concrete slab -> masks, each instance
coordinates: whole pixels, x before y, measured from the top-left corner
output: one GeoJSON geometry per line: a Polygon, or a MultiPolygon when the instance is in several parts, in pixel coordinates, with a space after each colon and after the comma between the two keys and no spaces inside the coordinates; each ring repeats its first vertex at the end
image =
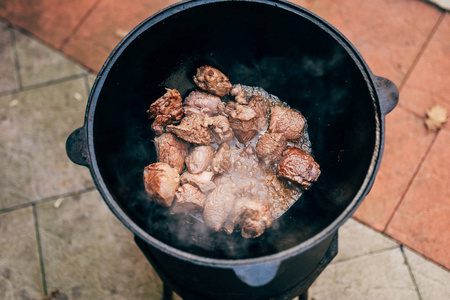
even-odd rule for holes
{"type": "Polygon", "coordinates": [[[67,138],[71,132],[83,124],[87,95],[84,77],[73,80],[36,89],[0,97],[0,175],[2,179],[0,183],[0,209],[5,208],[48,197],[80,190],[94,186],[88,169],[73,164],[66,155],[65,144],[67,138]]]}
{"type": "Polygon", "coordinates": [[[44,294],[42,276],[39,260],[38,247],[34,222],[33,212],[31,207],[27,207],[11,212],[0,213],[0,299],[4,300],[25,299],[41,299],[44,294]]]}
{"type": "Polygon", "coordinates": [[[339,249],[338,254],[332,262],[335,263],[343,260],[347,260],[351,258],[378,252],[382,250],[390,249],[398,246],[398,244],[394,241],[377,232],[371,228],[353,219],[349,219],[339,230],[339,240],[338,245],[339,249]]]}
{"type": "Polygon", "coordinates": [[[20,75],[23,87],[27,87],[51,81],[57,80],[74,75],[86,73],[86,71],[77,64],[74,63],[60,53],[41,42],[17,30],[14,30],[15,40],[15,46],[17,53],[20,75]]]}
{"type": "Polygon", "coordinates": [[[330,264],[309,290],[309,295],[310,299],[319,300],[327,300],[331,299],[338,300],[353,300],[406,299],[411,300],[419,298],[400,249],[397,248],[369,255],[362,256],[346,261],[330,264]]]}
{"type": "Polygon", "coordinates": [[[162,296],[162,284],[158,277],[133,240],[133,234],[112,214],[96,190],[76,196],[65,198],[59,208],[55,208],[53,201],[37,205],[37,212],[40,228],[46,279],[48,290],[58,288],[61,294],[65,294],[65,299],[112,299],[116,300],[137,299],[160,300],[162,296]]]}
{"type": "Polygon", "coordinates": [[[11,91],[15,90],[19,88],[18,79],[15,63],[11,35],[11,28],[9,28],[6,22],[0,21],[0,79],[0,93],[11,91]]]}
{"type": "Polygon", "coordinates": [[[410,250],[407,248],[403,248],[420,293],[423,300],[450,299],[450,273],[441,267],[410,250]]]}

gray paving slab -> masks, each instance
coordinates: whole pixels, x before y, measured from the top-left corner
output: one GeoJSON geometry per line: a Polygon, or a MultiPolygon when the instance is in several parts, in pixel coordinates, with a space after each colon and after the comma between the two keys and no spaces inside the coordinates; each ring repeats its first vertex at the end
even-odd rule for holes
{"type": "Polygon", "coordinates": [[[0,178],[0,209],[5,208],[48,197],[80,190],[94,186],[87,168],[75,165],[67,157],[65,147],[66,140],[70,133],[83,124],[87,94],[84,78],[77,79],[0,97],[0,178]]]}
{"type": "Polygon", "coordinates": [[[368,254],[398,246],[399,244],[369,227],[353,219],[349,219],[339,230],[338,254],[332,262],[334,263],[354,257],[368,254]]]}
{"type": "Polygon", "coordinates": [[[87,77],[87,81],[89,86],[89,92],[90,90],[91,88],[92,90],[92,87],[96,79],[97,75],[98,74],[95,74],[89,73],[87,77]]]}
{"type": "Polygon", "coordinates": [[[450,299],[450,273],[440,266],[430,261],[410,250],[404,247],[405,254],[406,256],[420,293],[423,300],[450,299]]]}
{"type": "Polygon", "coordinates": [[[386,299],[407,300],[420,299],[418,295],[403,256],[399,248],[396,248],[368,255],[356,257],[356,258],[329,265],[312,286],[309,291],[310,299],[321,300],[342,300],[373,300],[386,299]]]}
{"type": "Polygon", "coordinates": [[[119,300],[132,299],[160,300],[162,296],[162,283],[134,242],[132,234],[109,210],[97,191],[93,191],[64,199],[59,208],[55,208],[53,201],[37,205],[37,213],[39,222],[46,279],[48,289],[58,288],[64,295],[64,299],[115,299],[119,300]]]}
{"type": "Polygon", "coordinates": [[[28,207],[11,212],[0,213],[0,299],[4,300],[25,299],[42,299],[44,292],[40,265],[39,260],[37,241],[32,208],[28,207]]]}
{"type": "Polygon", "coordinates": [[[19,88],[14,56],[12,44],[11,33],[11,28],[8,27],[6,23],[0,20],[0,93],[16,90],[19,88]]]}
{"type": "Polygon", "coordinates": [[[53,49],[41,42],[15,29],[14,28],[15,42],[15,46],[17,54],[21,81],[23,87],[27,87],[44,83],[79,74],[86,73],[84,69],[53,49]]]}

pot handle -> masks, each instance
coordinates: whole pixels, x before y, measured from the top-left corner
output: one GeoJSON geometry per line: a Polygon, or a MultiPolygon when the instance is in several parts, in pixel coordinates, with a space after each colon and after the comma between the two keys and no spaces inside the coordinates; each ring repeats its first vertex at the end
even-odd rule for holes
{"type": "Polygon", "coordinates": [[[397,105],[399,98],[399,94],[397,86],[391,81],[383,77],[373,76],[376,89],[379,97],[380,103],[380,107],[382,115],[385,116],[397,105]]]}
{"type": "Polygon", "coordinates": [[[269,262],[253,265],[248,265],[236,266],[232,268],[237,277],[243,282],[252,287],[257,287],[262,286],[270,282],[276,275],[279,268],[280,262],[278,261],[269,262]]]}
{"type": "Polygon", "coordinates": [[[78,165],[89,166],[90,164],[90,159],[87,147],[87,136],[85,126],[77,129],[71,133],[66,142],[66,150],[67,154],[71,161],[78,165]]]}

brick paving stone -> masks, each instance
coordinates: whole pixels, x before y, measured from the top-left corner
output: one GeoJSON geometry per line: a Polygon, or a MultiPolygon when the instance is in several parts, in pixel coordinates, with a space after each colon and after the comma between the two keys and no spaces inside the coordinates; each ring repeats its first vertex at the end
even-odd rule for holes
{"type": "Polygon", "coordinates": [[[310,299],[321,300],[327,300],[331,299],[336,300],[357,300],[402,299],[408,300],[419,299],[412,280],[400,249],[397,248],[370,255],[363,256],[329,265],[319,277],[309,290],[309,295],[310,299]]]}
{"type": "Polygon", "coordinates": [[[438,9],[422,1],[400,0],[395,1],[389,0],[375,0],[369,1],[349,0],[345,1],[323,0],[296,0],[292,2],[302,5],[332,24],[348,38],[362,55],[373,72],[377,75],[388,78],[398,85],[400,84],[436,23],[441,13],[438,9]]]}
{"type": "Polygon", "coordinates": [[[44,294],[41,270],[40,266],[33,213],[31,206],[14,211],[0,213],[0,299],[4,300],[25,299],[41,299],[44,294]]]}
{"type": "Polygon", "coordinates": [[[135,1],[131,4],[127,2],[119,0],[113,0],[109,1],[102,1],[98,6],[86,20],[75,34],[71,37],[66,45],[62,48],[63,52],[97,73],[113,49],[128,32],[141,22],[156,12],[178,1],[176,0],[158,0],[154,1],[142,0],[135,1]]]}
{"type": "Polygon", "coordinates": [[[60,53],[56,51],[39,41],[15,29],[15,43],[18,59],[21,81],[23,87],[27,87],[74,75],[85,73],[85,70],[65,57],[60,53]]]}
{"type": "Polygon", "coordinates": [[[65,148],[65,142],[71,132],[82,125],[87,99],[86,87],[83,77],[78,79],[0,97],[0,178],[0,208],[4,208],[35,200],[92,187],[93,183],[88,169],[74,164],[68,159],[65,148]]]}
{"type": "Polygon", "coordinates": [[[339,240],[338,245],[339,249],[338,254],[333,260],[332,263],[334,263],[351,258],[376,252],[398,246],[396,242],[375,231],[371,228],[364,225],[353,219],[349,219],[339,230],[339,240]]]}
{"type": "Polygon", "coordinates": [[[0,6],[0,17],[7,19],[14,25],[27,30],[40,39],[56,48],[60,48],[64,41],[76,27],[81,20],[97,1],[88,0],[68,1],[40,0],[24,0],[20,1],[14,0],[2,0],[0,6]]]}
{"type": "Polygon", "coordinates": [[[434,137],[434,134],[428,133],[423,124],[423,120],[412,114],[400,107],[396,107],[386,118],[386,136],[384,152],[379,170],[372,189],[355,213],[356,218],[370,225],[379,231],[383,231],[395,210],[414,175],[418,167],[434,137]]]}
{"type": "Polygon", "coordinates": [[[426,259],[405,247],[404,250],[406,256],[420,293],[423,300],[450,299],[450,287],[448,283],[450,282],[450,273],[441,267],[426,259]]]}
{"type": "Polygon", "coordinates": [[[12,91],[18,89],[19,85],[18,82],[18,78],[15,65],[10,29],[4,21],[0,21],[0,83],[0,93],[8,91],[12,91]]]}
{"type": "MultiPolygon", "coordinates": [[[[420,59],[411,75],[407,81],[402,91],[402,101],[400,101],[400,105],[404,106],[418,115],[425,117],[427,109],[435,104],[439,104],[446,107],[450,116],[450,76],[449,78],[450,62],[449,56],[450,50],[450,13],[446,13],[444,18],[420,59]]],[[[450,129],[450,122],[448,121],[444,128],[450,129]]]]}
{"type": "Polygon", "coordinates": [[[443,130],[438,133],[437,138],[401,204],[388,227],[386,233],[427,257],[449,269],[450,269],[450,201],[450,152],[449,148],[450,142],[450,132],[443,130]]]}
{"type": "Polygon", "coordinates": [[[162,299],[162,283],[134,242],[132,233],[114,216],[96,190],[64,199],[59,208],[55,208],[53,201],[37,205],[37,213],[40,226],[40,231],[46,280],[48,289],[58,288],[64,295],[64,299],[105,299],[122,300],[127,299],[158,300],[162,299]]]}

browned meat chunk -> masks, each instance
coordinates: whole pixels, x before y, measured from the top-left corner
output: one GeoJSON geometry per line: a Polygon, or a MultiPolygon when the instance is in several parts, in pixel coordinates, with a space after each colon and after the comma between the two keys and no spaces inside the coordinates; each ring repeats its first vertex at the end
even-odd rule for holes
{"type": "Polygon", "coordinates": [[[321,173],[320,169],[319,164],[315,162],[312,156],[295,147],[288,147],[284,152],[278,166],[278,175],[287,178],[300,184],[303,189],[307,189],[311,184],[312,182],[316,182],[321,173]]]}
{"type": "Polygon", "coordinates": [[[241,216],[242,220],[240,225],[241,229],[241,235],[245,238],[254,238],[258,237],[270,226],[271,222],[271,217],[267,207],[264,203],[254,200],[246,203],[244,212],[241,216]]]}
{"type": "Polygon", "coordinates": [[[237,104],[235,110],[231,111],[229,115],[230,125],[233,130],[235,135],[239,142],[244,143],[244,144],[248,142],[254,138],[258,133],[256,122],[256,115],[255,111],[251,108],[247,106],[237,104]]]}
{"type": "Polygon", "coordinates": [[[198,174],[192,174],[186,171],[180,176],[181,184],[184,184],[188,183],[200,189],[201,192],[206,193],[207,193],[215,189],[216,187],[215,183],[212,180],[214,173],[212,172],[205,171],[198,174]]]}
{"type": "Polygon", "coordinates": [[[235,108],[236,102],[230,101],[226,102],[223,102],[219,103],[218,108],[218,114],[223,116],[228,117],[231,111],[235,110],[235,108]]]}
{"type": "Polygon", "coordinates": [[[269,127],[269,131],[273,133],[284,133],[287,140],[294,140],[298,139],[302,136],[305,123],[304,117],[300,113],[293,110],[285,107],[275,106],[272,110],[270,122],[269,127]]]}
{"type": "Polygon", "coordinates": [[[203,66],[198,68],[196,74],[193,79],[197,86],[206,91],[215,95],[222,97],[229,93],[232,87],[232,85],[227,77],[223,73],[216,69],[210,66],[203,66]]]}
{"type": "Polygon", "coordinates": [[[248,105],[251,108],[255,111],[256,115],[256,125],[258,129],[258,130],[262,130],[266,127],[268,123],[268,119],[267,117],[269,112],[270,106],[266,101],[264,101],[262,97],[258,96],[252,96],[248,105]]]}
{"type": "Polygon", "coordinates": [[[180,93],[175,89],[167,89],[167,92],[161,97],[151,104],[149,109],[147,112],[149,115],[149,119],[156,119],[151,126],[152,130],[158,135],[161,135],[164,131],[164,127],[169,124],[176,123],[183,117],[182,100],[180,93]]]}
{"type": "Polygon", "coordinates": [[[241,235],[245,238],[255,238],[259,236],[270,226],[272,219],[267,207],[267,205],[257,200],[252,200],[246,197],[243,197],[236,199],[232,210],[229,215],[223,227],[226,232],[230,235],[234,230],[235,226],[239,225],[241,228],[241,235]]]}
{"type": "Polygon", "coordinates": [[[163,206],[169,207],[171,206],[176,192],[179,186],[180,182],[180,177],[176,170],[165,163],[158,162],[147,166],[144,168],[143,177],[144,182],[145,190],[151,200],[163,206]]]}
{"type": "Polygon", "coordinates": [[[214,116],[216,117],[211,117],[206,121],[209,125],[211,138],[211,142],[214,143],[221,143],[229,141],[233,139],[234,135],[233,131],[227,118],[223,116],[214,116]]]}
{"type": "Polygon", "coordinates": [[[219,97],[204,92],[198,91],[193,91],[187,96],[185,100],[183,110],[184,108],[184,114],[187,116],[194,114],[201,114],[209,116],[214,116],[218,114],[218,103],[222,103],[219,97]]]}
{"type": "Polygon", "coordinates": [[[206,198],[204,194],[197,188],[190,184],[184,184],[178,188],[175,194],[175,200],[171,210],[172,213],[184,213],[189,214],[200,213],[203,211],[204,203],[206,198]]]}
{"type": "Polygon", "coordinates": [[[232,89],[231,88],[230,95],[235,97],[235,101],[240,104],[246,104],[248,103],[243,90],[240,84],[236,84],[232,89]]]}
{"type": "Polygon", "coordinates": [[[176,169],[179,174],[183,171],[185,163],[185,158],[187,154],[189,146],[189,143],[177,138],[174,134],[170,133],[165,133],[160,136],[155,138],[154,141],[158,159],[158,162],[163,162],[169,164],[172,168],[176,169]]]}
{"type": "Polygon", "coordinates": [[[173,133],[182,139],[190,143],[202,145],[209,145],[211,141],[211,138],[207,122],[205,122],[205,116],[198,114],[188,116],[184,117],[181,122],[178,126],[170,125],[166,127],[167,131],[173,133]]]}
{"type": "Polygon", "coordinates": [[[227,218],[223,226],[224,231],[229,234],[232,234],[236,226],[240,224],[243,220],[242,221],[242,216],[244,213],[246,209],[246,203],[251,200],[245,197],[240,197],[235,200],[234,205],[227,218]]]}
{"type": "Polygon", "coordinates": [[[228,215],[233,207],[235,199],[235,194],[236,186],[231,183],[228,184],[220,185],[213,191],[209,194],[205,202],[203,214],[203,218],[206,224],[210,227],[217,231],[221,229],[228,215]]]}
{"type": "Polygon", "coordinates": [[[281,158],[283,151],[286,147],[286,140],[283,133],[265,133],[258,141],[256,148],[256,153],[259,159],[263,164],[267,166],[278,163],[281,158]]]}
{"type": "Polygon", "coordinates": [[[255,153],[255,149],[252,145],[248,145],[242,149],[242,155],[247,155],[245,156],[250,157],[254,155],[255,153]]]}
{"type": "Polygon", "coordinates": [[[219,174],[227,172],[231,167],[231,150],[230,146],[226,143],[223,143],[218,149],[216,153],[215,153],[211,162],[211,166],[213,171],[215,174],[219,174]]]}
{"type": "Polygon", "coordinates": [[[186,166],[190,173],[195,174],[203,172],[209,165],[213,156],[215,151],[214,147],[207,145],[209,146],[197,146],[192,149],[189,154],[186,158],[185,162],[186,166]]]}

